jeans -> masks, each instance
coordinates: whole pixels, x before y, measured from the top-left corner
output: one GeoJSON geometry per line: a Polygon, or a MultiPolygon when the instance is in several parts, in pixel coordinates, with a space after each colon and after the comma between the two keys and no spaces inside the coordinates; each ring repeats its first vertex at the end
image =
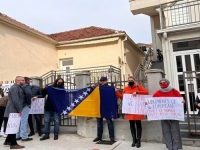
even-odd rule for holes
{"type": "MultiPolygon", "coordinates": [[[[41,115],[39,114],[34,114],[35,119],[36,121],[37,131],[40,132],[41,132],[41,115]]],[[[32,114],[29,114],[28,121],[28,122],[30,129],[31,132],[34,132],[34,129],[32,119],[32,114]]]]}
{"type": "Polygon", "coordinates": [[[21,133],[22,140],[23,139],[27,139],[28,138],[27,129],[28,118],[30,109],[28,106],[25,106],[22,111],[21,121],[20,124],[20,128],[17,134],[16,133],[16,138],[19,138],[21,133]]]}
{"type": "Polygon", "coordinates": [[[53,111],[45,111],[44,115],[45,127],[45,134],[44,132],[45,136],[45,137],[49,137],[50,131],[50,127],[51,117],[53,117],[54,121],[54,136],[58,136],[59,132],[59,121],[60,117],[59,119],[59,114],[53,111]]]}
{"type": "MultiPolygon", "coordinates": [[[[97,118],[97,137],[102,138],[103,130],[103,118],[97,118]]],[[[106,119],[109,132],[109,136],[110,138],[114,138],[114,128],[113,123],[111,118],[104,118],[106,119]]]]}

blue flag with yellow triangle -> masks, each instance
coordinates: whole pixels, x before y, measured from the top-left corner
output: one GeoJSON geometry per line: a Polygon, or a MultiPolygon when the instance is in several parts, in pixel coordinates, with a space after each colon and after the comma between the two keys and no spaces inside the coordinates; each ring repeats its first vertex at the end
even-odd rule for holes
{"type": "Polygon", "coordinates": [[[100,118],[100,117],[105,118],[117,118],[119,117],[118,112],[117,97],[116,99],[115,88],[112,86],[98,86],[94,88],[90,87],[79,89],[70,90],[66,89],[57,88],[50,86],[49,85],[46,89],[56,112],[59,114],[63,115],[76,116],[91,117],[95,117],[100,118]]]}

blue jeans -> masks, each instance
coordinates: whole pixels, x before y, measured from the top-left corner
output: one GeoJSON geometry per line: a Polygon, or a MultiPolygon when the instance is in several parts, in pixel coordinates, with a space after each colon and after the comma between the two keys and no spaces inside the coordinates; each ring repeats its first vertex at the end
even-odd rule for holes
{"type": "Polygon", "coordinates": [[[45,111],[44,115],[45,127],[45,137],[49,137],[50,131],[50,127],[51,117],[53,117],[54,121],[54,136],[58,135],[59,133],[59,114],[53,111],[45,111]]]}
{"type": "Polygon", "coordinates": [[[25,106],[22,111],[22,114],[20,124],[20,128],[17,134],[16,133],[16,138],[19,138],[21,133],[22,140],[23,139],[27,139],[28,138],[27,129],[28,118],[30,109],[28,106],[25,106]]]}
{"type": "MultiPolygon", "coordinates": [[[[97,118],[97,137],[102,138],[103,130],[103,118],[97,118]]],[[[114,138],[114,128],[113,123],[111,118],[104,118],[106,119],[109,132],[109,136],[110,138],[114,138]]]]}

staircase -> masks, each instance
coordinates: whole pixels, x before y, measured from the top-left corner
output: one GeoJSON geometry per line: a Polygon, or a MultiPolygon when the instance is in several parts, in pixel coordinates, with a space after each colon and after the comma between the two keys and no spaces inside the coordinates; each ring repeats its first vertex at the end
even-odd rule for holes
{"type": "Polygon", "coordinates": [[[189,115],[189,120],[186,114],[185,116],[185,121],[181,121],[179,122],[180,126],[180,128],[182,140],[183,145],[194,146],[196,147],[200,147],[200,117],[192,115],[189,115]],[[191,132],[191,134],[190,134],[188,129],[190,128],[191,132]],[[190,123],[190,127],[188,124],[188,119],[190,123]]]}

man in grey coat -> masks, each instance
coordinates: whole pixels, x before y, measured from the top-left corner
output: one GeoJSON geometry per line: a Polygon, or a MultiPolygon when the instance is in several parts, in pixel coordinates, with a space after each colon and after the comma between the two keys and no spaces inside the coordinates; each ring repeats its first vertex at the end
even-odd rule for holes
{"type": "MultiPolygon", "coordinates": [[[[22,114],[22,109],[24,98],[24,94],[21,87],[24,83],[24,77],[20,76],[17,76],[15,79],[15,84],[12,86],[11,87],[8,93],[8,100],[4,115],[5,119],[8,120],[9,114],[12,113],[19,113],[20,117],[22,114]]],[[[24,146],[18,145],[16,141],[16,134],[8,134],[8,135],[4,143],[4,145],[10,145],[10,149],[19,149],[24,148],[24,146]]]]}

